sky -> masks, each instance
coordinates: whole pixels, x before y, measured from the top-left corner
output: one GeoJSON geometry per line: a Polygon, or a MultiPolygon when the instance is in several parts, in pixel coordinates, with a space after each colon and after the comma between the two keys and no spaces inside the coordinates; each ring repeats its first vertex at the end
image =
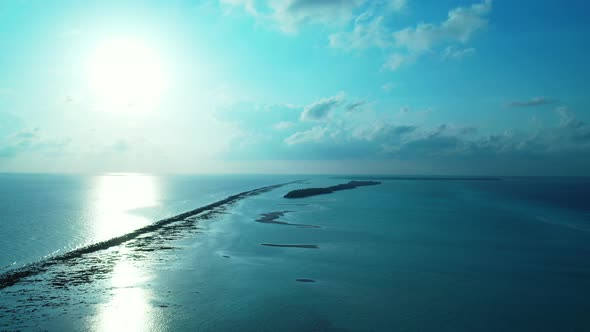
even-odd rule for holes
{"type": "Polygon", "coordinates": [[[171,174],[184,173],[450,174],[467,175],[590,175],[590,61],[590,22],[586,18],[590,5],[584,1],[508,0],[341,0],[75,1],[5,0],[0,2],[0,172],[69,173],[139,172],[171,174]]]}

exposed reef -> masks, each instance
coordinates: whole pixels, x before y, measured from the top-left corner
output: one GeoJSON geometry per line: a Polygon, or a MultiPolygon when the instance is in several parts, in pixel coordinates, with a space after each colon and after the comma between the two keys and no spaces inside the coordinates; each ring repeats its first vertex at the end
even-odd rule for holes
{"type": "Polygon", "coordinates": [[[317,249],[319,249],[319,246],[314,244],[277,244],[265,243],[260,244],[263,246],[275,247],[294,248],[317,249]]]}
{"type": "Polygon", "coordinates": [[[294,226],[302,228],[320,228],[316,225],[306,224],[290,223],[278,220],[278,218],[283,217],[286,213],[293,212],[288,210],[286,211],[281,211],[265,213],[260,215],[258,219],[254,220],[257,222],[271,224],[285,225],[290,226],[294,226]]]}
{"type": "Polygon", "coordinates": [[[365,186],[378,185],[382,182],[374,181],[350,181],[347,183],[328,187],[318,188],[312,188],[300,189],[291,191],[284,196],[284,198],[303,198],[311,196],[326,194],[332,193],[336,191],[354,189],[360,186],[365,186]]]}

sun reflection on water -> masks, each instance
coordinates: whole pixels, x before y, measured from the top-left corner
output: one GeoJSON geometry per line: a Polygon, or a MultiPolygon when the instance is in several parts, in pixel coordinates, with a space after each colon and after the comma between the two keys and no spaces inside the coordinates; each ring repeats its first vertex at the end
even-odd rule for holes
{"type": "Polygon", "coordinates": [[[142,270],[135,266],[133,262],[123,260],[118,262],[113,271],[111,282],[113,293],[111,300],[107,303],[99,307],[97,313],[92,330],[97,331],[149,331],[154,330],[154,327],[149,299],[149,292],[144,288],[145,282],[149,279],[142,270]]]}
{"type": "Polygon", "coordinates": [[[153,220],[141,215],[140,209],[156,206],[158,203],[158,190],[156,180],[153,176],[141,174],[109,174],[96,177],[96,190],[93,196],[95,200],[94,206],[93,231],[95,240],[104,240],[121,235],[146,225],[153,220]]]}
{"type": "MultiPolygon", "coordinates": [[[[104,240],[125,234],[148,224],[154,220],[146,216],[145,209],[156,207],[159,203],[159,189],[157,180],[154,176],[139,174],[109,174],[96,177],[95,190],[93,194],[93,232],[95,240],[104,240]]],[[[144,266],[145,262],[134,260],[130,249],[123,246],[117,250],[119,258],[113,269],[108,287],[108,302],[96,306],[96,313],[91,322],[90,330],[97,331],[149,331],[158,330],[157,320],[151,300],[151,293],[148,286],[151,278],[144,266]]]]}

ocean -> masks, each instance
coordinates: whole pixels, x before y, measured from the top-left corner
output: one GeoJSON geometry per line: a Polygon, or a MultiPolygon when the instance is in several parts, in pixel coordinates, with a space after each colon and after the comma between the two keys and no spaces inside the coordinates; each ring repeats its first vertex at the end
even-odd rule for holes
{"type": "Polygon", "coordinates": [[[142,174],[56,175],[0,174],[0,330],[181,331],[590,331],[590,178],[468,178],[251,175],[215,176],[159,176],[142,174]],[[290,190],[336,185],[355,179],[372,179],[382,184],[297,199],[282,198],[290,190]],[[230,200],[179,218],[173,216],[222,200],[229,196],[230,200]]]}

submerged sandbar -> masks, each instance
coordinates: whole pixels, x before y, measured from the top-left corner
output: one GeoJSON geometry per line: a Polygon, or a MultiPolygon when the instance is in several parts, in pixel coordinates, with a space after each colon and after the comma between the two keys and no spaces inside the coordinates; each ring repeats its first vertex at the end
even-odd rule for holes
{"type": "Polygon", "coordinates": [[[319,246],[314,244],[279,244],[265,243],[260,244],[263,246],[276,247],[295,248],[318,249],[319,249],[319,246]]]}
{"type": "Polygon", "coordinates": [[[255,221],[260,223],[273,224],[292,226],[303,228],[320,228],[316,225],[306,224],[291,223],[283,221],[277,219],[281,217],[290,212],[295,212],[291,211],[285,210],[287,211],[280,211],[265,213],[261,214],[255,221]]]}

